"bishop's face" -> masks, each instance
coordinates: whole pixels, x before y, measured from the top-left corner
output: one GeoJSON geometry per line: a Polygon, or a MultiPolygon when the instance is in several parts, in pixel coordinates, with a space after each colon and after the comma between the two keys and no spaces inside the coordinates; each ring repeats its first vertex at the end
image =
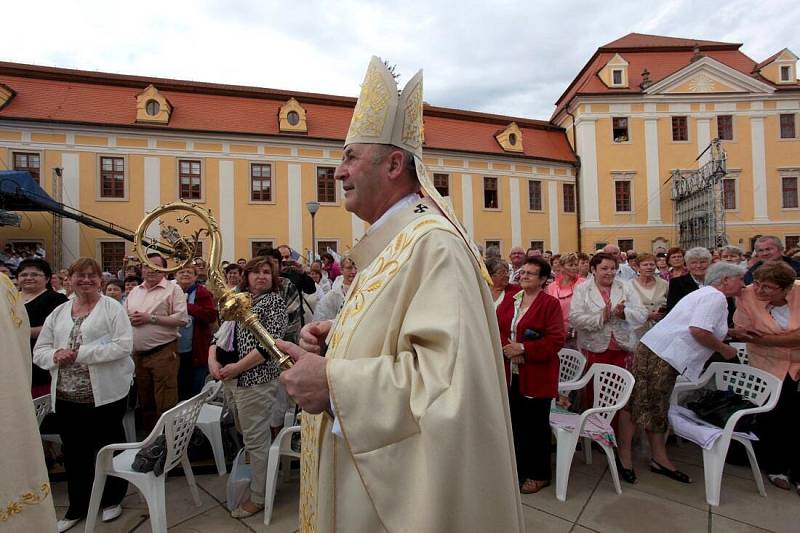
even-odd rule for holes
{"type": "Polygon", "coordinates": [[[344,192],[344,203],[346,210],[356,214],[360,218],[371,223],[377,219],[376,215],[385,198],[381,194],[381,189],[384,182],[385,166],[385,158],[381,156],[384,149],[382,145],[368,144],[351,144],[346,147],[343,154],[341,163],[337,167],[335,173],[335,179],[341,181],[344,192]]]}

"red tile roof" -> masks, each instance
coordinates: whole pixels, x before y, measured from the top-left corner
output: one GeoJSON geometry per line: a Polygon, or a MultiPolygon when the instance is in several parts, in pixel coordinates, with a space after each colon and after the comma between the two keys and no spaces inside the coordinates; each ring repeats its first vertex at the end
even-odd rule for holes
{"type": "MultiPolygon", "coordinates": [[[[278,110],[292,96],[307,110],[308,134],[301,137],[341,141],[345,139],[356,98],[241,86],[215,84],[92,72],[0,62],[0,81],[13,89],[17,94],[0,112],[0,121],[7,119],[176,131],[292,137],[299,135],[280,133],[278,126],[278,110]],[[174,108],[168,125],[147,125],[136,123],[136,95],[152,83],[174,108]]],[[[424,109],[425,133],[425,148],[539,159],[572,163],[576,160],[563,129],[544,121],[443,108],[426,105],[424,109]],[[496,131],[505,127],[514,120],[523,132],[524,154],[505,153],[493,137],[496,131]]]]}
{"type": "MultiPolygon", "coordinates": [[[[656,83],[689,65],[694,54],[694,47],[697,46],[701,55],[710,57],[746,75],[773,86],[778,90],[783,90],[786,86],[777,86],[756,73],[757,65],[755,61],[740,51],[741,44],[668,37],[631,33],[599,48],[556,102],[557,107],[551,118],[555,119],[576,95],[608,95],[621,94],[625,95],[641,93],[642,72],[647,68],[651,83],[656,83]],[[601,80],[597,74],[617,52],[628,62],[628,88],[609,88],[601,80]]],[[[798,85],[790,85],[788,89],[797,89],[798,85]]]]}

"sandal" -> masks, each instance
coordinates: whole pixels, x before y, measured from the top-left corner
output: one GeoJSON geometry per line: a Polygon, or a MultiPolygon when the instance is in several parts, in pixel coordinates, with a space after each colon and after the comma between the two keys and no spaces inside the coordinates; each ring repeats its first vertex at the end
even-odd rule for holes
{"type": "Polygon", "coordinates": [[[786,490],[790,490],[791,486],[790,482],[788,478],[785,474],[768,474],[768,479],[773,485],[781,489],[786,490]]]}
{"type": "Polygon", "coordinates": [[[633,468],[625,468],[618,456],[615,456],[616,465],[620,478],[624,481],[631,484],[637,484],[638,480],[637,476],[633,468]]]}
{"type": "Polygon", "coordinates": [[[654,473],[665,476],[676,481],[687,484],[692,483],[691,478],[685,473],[679,470],[671,470],[659,464],[655,460],[651,459],[650,470],[654,473]]]}
{"type": "Polygon", "coordinates": [[[521,494],[533,494],[538,493],[542,489],[550,485],[552,481],[548,480],[536,480],[526,479],[521,488],[520,489],[521,494]]]}
{"type": "Polygon", "coordinates": [[[256,514],[264,509],[264,506],[255,506],[258,508],[252,512],[245,510],[241,505],[235,509],[231,513],[231,517],[235,519],[242,519],[247,518],[256,514]]]}

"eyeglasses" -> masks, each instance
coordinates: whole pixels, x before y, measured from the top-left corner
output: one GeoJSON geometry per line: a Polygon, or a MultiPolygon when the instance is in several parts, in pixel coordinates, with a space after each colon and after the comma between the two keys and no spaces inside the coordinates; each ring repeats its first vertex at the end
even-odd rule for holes
{"type": "Polygon", "coordinates": [[[27,278],[31,278],[44,277],[44,274],[39,272],[24,272],[19,274],[18,273],[18,278],[23,279],[27,278]]]}
{"type": "Polygon", "coordinates": [[[769,285],[763,283],[758,281],[754,281],[753,284],[756,289],[766,292],[776,292],[782,290],[782,288],[777,286],[769,285]]]}
{"type": "Polygon", "coordinates": [[[519,275],[521,276],[519,277],[527,276],[534,277],[538,277],[540,273],[536,272],[533,272],[524,270],[520,270],[519,275]]]}

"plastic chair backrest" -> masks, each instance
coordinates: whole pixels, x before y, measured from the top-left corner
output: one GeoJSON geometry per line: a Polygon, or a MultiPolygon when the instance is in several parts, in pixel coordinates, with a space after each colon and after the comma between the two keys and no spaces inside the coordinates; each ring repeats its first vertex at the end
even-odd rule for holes
{"type": "Polygon", "coordinates": [[[586,363],[586,358],[579,351],[571,349],[565,348],[560,350],[558,354],[560,359],[559,378],[559,383],[569,383],[577,380],[582,376],[586,363]]]}
{"type": "MultiPolygon", "coordinates": [[[[627,370],[613,365],[603,364],[593,364],[588,373],[593,373],[593,390],[594,396],[593,407],[608,407],[625,403],[630,395],[634,382],[634,378],[627,370]]],[[[615,413],[611,411],[596,414],[610,423],[615,413]]]]}
{"type": "Polygon", "coordinates": [[[34,399],[33,398],[33,403],[37,420],[37,424],[40,425],[47,414],[51,412],[51,394],[47,394],[34,399]]]}
{"type": "Polygon", "coordinates": [[[180,462],[186,450],[191,439],[197,418],[204,403],[209,399],[210,390],[200,393],[192,398],[181,403],[164,413],[159,423],[163,422],[164,431],[167,445],[167,455],[164,467],[164,472],[168,472],[180,462]]]}
{"type": "Polygon", "coordinates": [[[747,350],[746,343],[733,342],[729,345],[737,349],[737,357],[740,364],[745,365],[749,365],[749,356],[747,350]]]}
{"type": "Polygon", "coordinates": [[[223,385],[222,381],[218,380],[210,380],[206,382],[201,390],[201,393],[210,392],[210,395],[207,400],[209,402],[223,402],[223,394],[222,389],[223,385]]]}
{"type": "Polygon", "coordinates": [[[774,380],[769,380],[769,373],[763,378],[764,372],[752,367],[734,363],[716,363],[712,364],[715,374],[715,384],[718,390],[727,390],[735,393],[757,406],[761,406],[767,402],[774,390],[773,385],[774,380]]]}

